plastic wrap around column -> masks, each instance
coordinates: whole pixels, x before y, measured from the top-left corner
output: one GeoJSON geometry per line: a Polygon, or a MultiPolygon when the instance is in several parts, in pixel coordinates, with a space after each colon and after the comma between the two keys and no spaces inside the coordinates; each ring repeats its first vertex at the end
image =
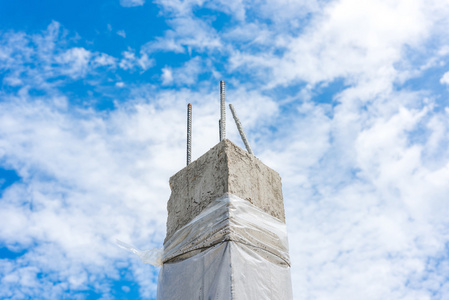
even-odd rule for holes
{"type": "Polygon", "coordinates": [[[215,200],[195,218],[190,222],[175,232],[171,238],[164,244],[163,266],[159,274],[158,291],[158,299],[255,299],[292,299],[292,295],[286,226],[283,222],[253,205],[249,202],[231,194],[227,194],[215,200]]]}

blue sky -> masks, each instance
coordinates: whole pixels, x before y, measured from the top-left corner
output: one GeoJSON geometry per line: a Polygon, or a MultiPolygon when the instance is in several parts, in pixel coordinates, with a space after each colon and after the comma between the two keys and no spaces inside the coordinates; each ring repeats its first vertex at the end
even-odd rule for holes
{"type": "MultiPolygon", "coordinates": [[[[193,103],[193,160],[218,143],[219,81],[225,79],[227,101],[235,105],[255,155],[282,176],[292,267],[294,299],[449,299],[449,31],[449,4],[444,1],[402,0],[300,0],[207,1],[203,0],[0,1],[0,217],[0,298],[13,299],[155,299],[158,270],[115,245],[116,238],[140,249],[160,248],[165,235],[166,205],[170,192],[168,178],[185,166],[186,104],[193,103]]],[[[228,110],[227,138],[243,147],[228,110]]]]}

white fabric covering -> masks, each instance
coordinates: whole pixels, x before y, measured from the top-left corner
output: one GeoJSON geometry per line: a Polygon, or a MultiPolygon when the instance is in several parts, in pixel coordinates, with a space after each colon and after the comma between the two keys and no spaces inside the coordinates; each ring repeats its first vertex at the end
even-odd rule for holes
{"type": "Polygon", "coordinates": [[[163,265],[159,275],[158,290],[158,300],[203,299],[216,299],[220,300],[231,299],[260,300],[264,299],[277,300],[292,299],[292,294],[286,226],[279,219],[275,218],[256,207],[249,202],[231,194],[227,194],[214,201],[194,219],[175,233],[164,245],[163,265]]]}

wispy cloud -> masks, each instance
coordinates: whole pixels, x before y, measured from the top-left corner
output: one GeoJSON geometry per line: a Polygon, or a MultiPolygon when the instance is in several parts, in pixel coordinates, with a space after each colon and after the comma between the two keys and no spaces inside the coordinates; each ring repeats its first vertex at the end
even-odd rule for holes
{"type": "Polygon", "coordinates": [[[175,69],[169,68],[171,67],[166,67],[162,69],[162,84],[165,85],[173,84],[184,85],[191,85],[197,82],[199,74],[206,72],[206,67],[202,61],[199,57],[195,57],[187,62],[181,67],[175,69]]]}
{"type": "Polygon", "coordinates": [[[203,52],[204,51],[213,51],[222,46],[220,39],[217,35],[216,31],[208,24],[199,18],[190,16],[186,17],[177,17],[170,21],[171,26],[173,29],[166,31],[164,37],[159,37],[154,41],[149,42],[143,47],[144,51],[150,52],[159,51],[172,51],[182,53],[194,50],[203,52]]]}
{"type": "Polygon", "coordinates": [[[122,37],[125,38],[126,38],[126,32],[124,30],[121,30],[117,31],[117,34],[122,37]]]}
{"type": "Polygon", "coordinates": [[[146,0],[120,0],[120,4],[125,7],[133,7],[140,6],[144,5],[145,1],[146,0]]]}
{"type": "Polygon", "coordinates": [[[442,84],[449,85],[449,72],[447,72],[441,77],[440,82],[442,84]]]}
{"type": "Polygon", "coordinates": [[[0,69],[3,74],[3,84],[14,86],[29,86],[43,88],[49,88],[58,84],[57,78],[61,76],[67,76],[73,79],[83,78],[89,73],[93,72],[96,68],[105,67],[115,68],[116,63],[116,59],[104,53],[93,52],[81,47],[66,48],[64,44],[66,34],[58,22],[52,22],[45,31],[40,34],[28,35],[21,32],[11,32],[3,33],[1,37],[0,52],[0,69]]]}
{"type": "Polygon", "coordinates": [[[124,69],[125,70],[133,70],[137,68],[143,70],[141,71],[146,71],[146,70],[154,65],[154,60],[149,58],[147,54],[142,52],[140,57],[136,57],[135,53],[132,49],[128,49],[128,50],[123,52],[122,54],[123,58],[120,60],[119,64],[120,68],[124,69]]]}

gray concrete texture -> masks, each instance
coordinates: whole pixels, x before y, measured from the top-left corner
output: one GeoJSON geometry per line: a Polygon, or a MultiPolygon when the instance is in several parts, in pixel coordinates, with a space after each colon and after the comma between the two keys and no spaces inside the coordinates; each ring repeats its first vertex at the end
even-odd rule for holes
{"type": "Polygon", "coordinates": [[[262,163],[259,159],[225,139],[196,160],[170,178],[171,195],[167,205],[168,212],[166,241],[180,228],[184,226],[194,218],[215,199],[227,193],[233,194],[249,202],[285,223],[285,217],[283,201],[281,179],[278,173],[262,163]]]}

